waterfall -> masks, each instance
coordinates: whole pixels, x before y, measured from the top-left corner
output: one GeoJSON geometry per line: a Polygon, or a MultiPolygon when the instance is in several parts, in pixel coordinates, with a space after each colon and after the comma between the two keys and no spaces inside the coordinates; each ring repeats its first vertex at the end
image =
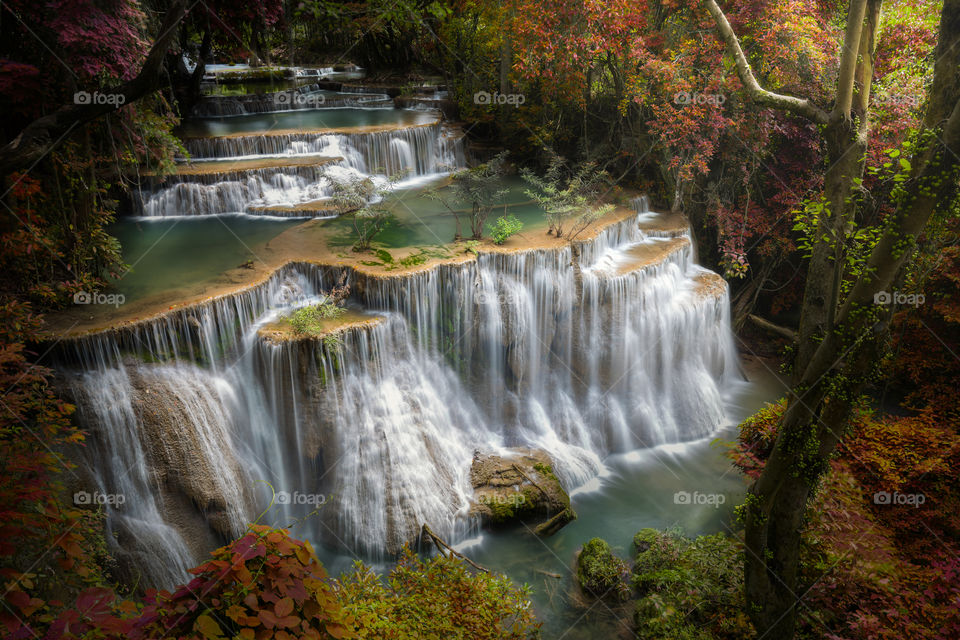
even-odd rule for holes
{"type": "Polygon", "coordinates": [[[648,196],[645,194],[630,199],[630,206],[639,213],[644,214],[650,212],[650,205],[648,196]]]}
{"type": "MultiPolygon", "coordinates": [[[[260,521],[302,527],[302,535],[370,557],[384,556],[415,536],[424,522],[449,541],[463,540],[476,524],[467,515],[471,489],[468,478],[473,453],[522,446],[546,450],[559,476],[571,490],[597,476],[607,455],[707,436],[723,422],[722,392],[739,377],[737,356],[729,326],[729,301],[724,280],[695,264],[689,231],[680,226],[640,224],[652,215],[637,213],[610,225],[576,247],[481,254],[474,260],[391,277],[307,264],[290,264],[250,289],[98,335],[73,339],[60,353],[64,370],[86,370],[77,383],[77,396],[136,397],[147,389],[174,398],[156,409],[166,416],[147,420],[134,409],[119,418],[85,413],[84,424],[100,426],[115,453],[168,478],[173,457],[147,436],[156,423],[178,425],[176,450],[190,453],[204,471],[202,487],[183,482],[157,486],[147,471],[135,489],[157,527],[183,528],[159,502],[181,493],[221,537],[265,510],[272,495],[265,482],[287,497],[260,521]],[[343,275],[351,286],[351,306],[377,318],[373,324],[346,325],[331,338],[278,338],[266,329],[294,308],[314,302],[343,275]]],[[[160,563],[181,567],[175,535],[156,551],[160,563]]]]}
{"type": "Polygon", "coordinates": [[[218,137],[191,138],[185,141],[185,147],[193,158],[240,158],[254,156],[269,156],[311,153],[344,158],[351,167],[369,174],[373,172],[390,175],[406,171],[418,175],[437,172],[438,164],[443,161],[438,142],[442,129],[439,123],[425,125],[417,125],[387,130],[362,133],[335,133],[307,132],[241,135],[218,137]],[[417,152],[411,164],[402,164],[403,158],[397,157],[391,150],[394,141],[402,141],[417,152]]]}
{"type": "Polygon", "coordinates": [[[312,215],[302,206],[331,198],[336,183],[360,176],[400,176],[404,178],[422,177],[450,171],[465,165],[463,135],[451,127],[434,124],[363,133],[287,133],[276,135],[249,135],[187,139],[185,146],[200,168],[212,159],[237,161],[235,167],[223,161],[224,170],[197,175],[188,173],[151,178],[138,195],[137,203],[142,215],[151,217],[237,213],[259,214],[268,206],[270,215],[312,215]],[[316,164],[291,164],[290,159],[299,161],[309,156],[315,157],[316,164]],[[245,168],[251,161],[259,167],[245,168]]]}
{"type": "Polygon", "coordinates": [[[90,430],[84,467],[93,475],[94,496],[111,496],[103,502],[107,515],[107,542],[130,554],[155,585],[171,587],[179,583],[204,549],[193,544],[207,524],[225,541],[243,533],[250,505],[243,488],[250,484],[235,458],[225,404],[233,389],[206,371],[193,367],[146,366],[118,363],[114,366],[88,371],[72,380],[73,394],[78,400],[81,420],[90,430]],[[188,500],[203,517],[189,517],[193,510],[183,503],[188,500]]]}
{"type": "Polygon", "coordinates": [[[232,96],[205,96],[193,108],[191,113],[192,117],[226,117],[300,109],[316,108],[318,104],[326,108],[342,108],[346,107],[381,108],[393,106],[393,100],[385,94],[377,92],[349,92],[342,90],[337,94],[322,92],[317,84],[300,87],[295,91],[289,91],[232,96]],[[282,95],[288,99],[277,98],[282,95]],[[297,99],[298,94],[304,98],[297,99]]]}

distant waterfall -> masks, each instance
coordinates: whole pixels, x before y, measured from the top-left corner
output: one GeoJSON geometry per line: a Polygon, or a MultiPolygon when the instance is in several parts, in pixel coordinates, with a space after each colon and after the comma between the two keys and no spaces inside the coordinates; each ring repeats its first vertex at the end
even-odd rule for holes
{"type": "Polygon", "coordinates": [[[227,161],[223,170],[199,175],[189,173],[151,178],[137,195],[137,203],[142,215],[150,217],[239,213],[259,213],[269,206],[271,215],[311,215],[296,206],[331,198],[336,183],[361,176],[399,176],[401,180],[449,172],[465,165],[462,135],[440,123],[365,133],[293,133],[278,135],[250,135],[188,139],[184,144],[199,167],[211,159],[227,161]],[[315,155],[317,164],[292,165],[283,160],[315,155]],[[230,159],[238,161],[253,160],[260,165],[255,168],[230,167],[230,159]],[[292,208],[285,213],[283,207],[292,208]]]}
{"type": "MultiPolygon", "coordinates": [[[[376,277],[347,271],[355,305],[381,316],[375,325],[346,329],[335,343],[318,339],[273,340],[261,332],[266,325],[298,306],[312,302],[341,277],[342,269],[293,264],[252,289],[112,332],[74,340],[64,354],[64,369],[83,369],[76,392],[94,407],[96,395],[122,399],[99,409],[118,413],[82,415],[114,457],[90,458],[94,474],[131,466],[163,474],[163,446],[148,436],[157,425],[177,424],[176,444],[202,472],[201,487],[183,481],[161,484],[146,470],[133,479],[139,517],[158,530],[176,528],[181,541],[189,534],[162,503],[184,493],[220,536],[255,518],[270,502],[269,482],[275,491],[324,497],[316,515],[317,502],[290,500],[274,505],[266,520],[283,525],[299,520],[313,538],[368,556],[382,555],[414,537],[425,522],[447,540],[462,540],[474,525],[466,515],[471,490],[468,475],[473,451],[525,446],[547,450],[560,476],[572,489],[597,475],[605,456],[660,444],[697,439],[710,434],[723,420],[722,392],[739,376],[724,281],[695,264],[688,233],[659,234],[642,232],[638,214],[610,226],[579,246],[579,270],[571,248],[479,255],[476,260],[393,277],[376,277]],[[148,391],[170,399],[150,405],[157,415],[146,419],[123,403],[148,391]]],[[[169,534],[156,562],[182,570],[184,546],[169,534]]],[[[112,526],[121,526],[124,513],[110,513],[112,526]]],[[[163,583],[168,575],[159,570],[153,579],[163,583]]]]}

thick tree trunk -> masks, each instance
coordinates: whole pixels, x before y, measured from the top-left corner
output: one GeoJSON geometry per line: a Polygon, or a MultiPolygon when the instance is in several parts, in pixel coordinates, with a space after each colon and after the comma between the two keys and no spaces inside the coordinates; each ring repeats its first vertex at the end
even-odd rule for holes
{"type": "Polygon", "coordinates": [[[863,178],[865,157],[868,141],[868,109],[873,70],[873,60],[881,0],[858,0],[850,4],[844,50],[841,62],[835,106],[824,132],[827,167],[824,184],[824,198],[827,209],[821,213],[806,279],[798,346],[794,369],[798,376],[802,372],[823,335],[834,319],[833,314],[838,302],[846,236],[854,221],[856,182],[863,178]]]}
{"type": "MultiPolygon", "coordinates": [[[[848,422],[853,405],[874,372],[883,347],[890,309],[873,304],[875,294],[889,289],[913,251],[915,243],[936,208],[946,210],[956,201],[960,140],[960,0],[948,0],[944,3],[935,77],[917,150],[911,160],[912,171],[894,214],[886,221],[882,236],[873,250],[864,274],[841,305],[829,307],[822,337],[805,346],[804,366],[795,372],[795,381],[773,451],[762,474],[748,493],[746,527],[746,586],[749,611],[759,633],[778,638],[793,637],[798,603],[805,590],[797,586],[797,566],[801,531],[808,498],[824,472],[848,422]]],[[[836,281],[832,272],[810,276],[824,278],[825,290],[836,281]]]]}

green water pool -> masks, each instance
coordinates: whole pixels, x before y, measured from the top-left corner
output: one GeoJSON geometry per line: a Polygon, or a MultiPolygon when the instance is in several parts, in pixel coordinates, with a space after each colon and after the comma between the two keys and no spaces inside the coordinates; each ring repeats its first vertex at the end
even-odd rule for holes
{"type": "Polygon", "coordinates": [[[257,260],[257,249],[278,234],[304,221],[273,218],[256,219],[248,216],[211,216],[205,217],[121,219],[107,230],[121,242],[123,259],[131,267],[114,280],[113,285],[130,302],[164,292],[192,287],[214,279],[225,271],[232,269],[250,260],[257,260]]]}
{"type": "Polygon", "coordinates": [[[203,137],[248,134],[252,135],[292,129],[335,129],[353,127],[386,126],[410,126],[430,123],[437,119],[437,115],[426,112],[402,109],[384,108],[354,108],[303,109],[222,117],[196,118],[185,122],[178,133],[183,137],[203,137]]]}

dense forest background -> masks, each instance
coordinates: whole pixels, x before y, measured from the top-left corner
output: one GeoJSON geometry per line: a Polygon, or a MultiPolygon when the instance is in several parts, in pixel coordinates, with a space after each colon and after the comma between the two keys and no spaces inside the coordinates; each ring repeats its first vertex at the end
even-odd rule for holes
{"type": "Polygon", "coordinates": [[[446,564],[407,559],[388,588],[364,571],[331,587],[306,546],[275,530],[255,529],[197,570],[197,579],[176,594],[146,592],[113,579],[97,514],[65,502],[66,450],[83,442],[70,405],[56,395],[40,362],[46,348],[42,314],[64,307],[76,292],[103,288],[126,267],[106,225],[129,209],[129,194],[147,172],[168,171],[183,149],[173,130],[198,99],[204,62],[248,61],[256,65],[362,66],[368,85],[389,84],[408,91],[427,80],[450,89],[449,115],[462,122],[479,161],[509,147],[514,164],[543,169],[555,152],[573,163],[594,162],[610,176],[609,194],[626,187],[648,193],[657,209],[683,211],[691,222],[702,262],[722,273],[731,285],[733,320],[743,351],[780,358],[794,387],[786,399],[747,422],[730,455],[749,477],[759,479],[743,508],[744,543],[732,540],[737,571],[720,571],[716,549],[702,544],[693,560],[672,538],[657,539],[666,557],[687,558],[687,575],[636,581],[637,633],[645,637],[753,637],[757,630],[824,638],[951,638],[960,636],[960,407],[956,400],[960,370],[960,256],[956,156],[960,5],[953,0],[783,0],[657,0],[269,1],[258,3],[110,0],[9,1],[0,6],[0,165],[3,177],[0,217],[0,441],[0,555],[4,588],[0,618],[11,637],[219,637],[419,637],[409,630],[456,608],[460,622],[488,606],[498,623],[429,637],[526,637],[533,625],[514,587],[446,564]],[[453,583],[464,598],[449,601],[453,583]],[[202,62],[191,72],[183,56],[202,62]]]}

